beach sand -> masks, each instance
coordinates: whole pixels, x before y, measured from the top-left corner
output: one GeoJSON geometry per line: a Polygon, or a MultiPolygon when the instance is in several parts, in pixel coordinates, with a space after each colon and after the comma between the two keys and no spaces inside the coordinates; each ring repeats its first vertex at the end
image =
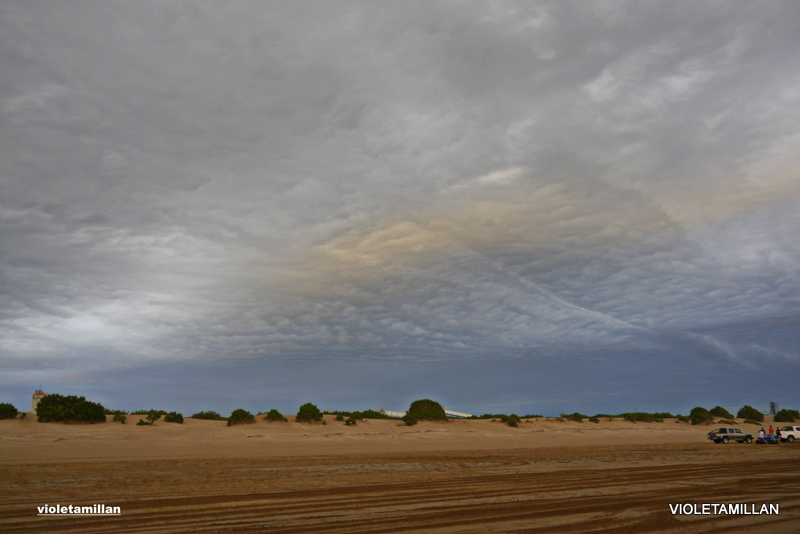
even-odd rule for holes
{"type": "MultiPolygon", "coordinates": [[[[669,420],[663,423],[631,423],[620,420],[578,423],[537,418],[516,428],[485,420],[455,420],[448,423],[424,422],[410,428],[394,420],[369,420],[349,427],[327,415],[324,424],[264,423],[227,427],[225,422],[186,419],[184,424],[158,422],[153,426],[135,426],[139,416],[128,416],[128,424],[109,423],[90,425],[39,424],[31,414],[24,420],[0,420],[0,530],[4,532],[160,532],[381,533],[386,532],[451,533],[672,532],[800,532],[800,445],[712,444],[705,434],[716,426],[694,426],[669,420]],[[756,504],[780,504],[779,515],[674,515],[669,504],[756,504]],[[120,506],[121,516],[87,517],[37,517],[38,505],[120,506]]],[[[756,433],[759,427],[739,423],[738,428],[756,433]]]]}

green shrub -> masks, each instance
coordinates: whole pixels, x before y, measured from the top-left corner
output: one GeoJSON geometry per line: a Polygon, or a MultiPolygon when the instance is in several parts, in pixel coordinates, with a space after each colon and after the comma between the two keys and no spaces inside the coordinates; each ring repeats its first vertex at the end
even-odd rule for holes
{"type": "Polygon", "coordinates": [[[501,422],[505,423],[509,426],[514,427],[518,427],[519,423],[521,423],[521,418],[515,414],[509,415],[498,415],[501,422]]]}
{"type": "Polygon", "coordinates": [[[593,423],[599,423],[600,421],[598,417],[592,416],[593,417],[589,417],[588,420],[593,423]]]}
{"type": "Polygon", "coordinates": [[[277,409],[271,409],[264,417],[265,420],[271,422],[286,422],[289,420],[281,414],[277,409]]]}
{"type": "Polygon", "coordinates": [[[235,409],[231,414],[227,421],[227,426],[231,426],[239,424],[250,424],[255,423],[255,418],[250,412],[243,409],[235,409]]]}
{"type": "Polygon", "coordinates": [[[106,422],[105,409],[101,404],[88,401],[83,397],[73,396],[64,396],[57,394],[52,394],[42,398],[39,402],[36,410],[39,422],[66,422],[70,421],[95,423],[98,422],[106,422]]]}
{"type": "Polygon", "coordinates": [[[748,424],[759,425],[761,424],[761,422],[753,419],[746,419],[745,421],[744,419],[744,424],[748,424]]]}
{"type": "Polygon", "coordinates": [[[164,416],[164,421],[168,423],[175,423],[184,424],[184,419],[182,414],[175,412],[170,412],[164,416]]]}
{"type": "Polygon", "coordinates": [[[575,412],[571,414],[562,413],[560,418],[567,420],[577,422],[583,422],[583,419],[587,417],[587,416],[582,414],[578,412],[575,412]]]}
{"type": "Polygon", "coordinates": [[[113,422],[118,422],[122,424],[127,424],[127,418],[126,414],[116,413],[113,418],[113,422]]]}
{"type": "Polygon", "coordinates": [[[713,421],[713,416],[704,408],[698,406],[692,409],[690,413],[690,420],[692,425],[704,424],[704,423],[713,421]]]}
{"type": "Polygon", "coordinates": [[[714,420],[706,413],[697,412],[690,416],[690,420],[692,425],[696,425],[703,424],[714,420]]]}
{"type": "Polygon", "coordinates": [[[629,413],[619,414],[624,420],[635,423],[640,422],[645,422],[647,423],[656,422],[660,423],[663,422],[662,414],[655,414],[643,412],[633,412],[629,413]]]}
{"type": "Polygon", "coordinates": [[[406,414],[402,419],[410,426],[419,421],[425,420],[434,421],[449,421],[442,406],[437,402],[427,399],[422,399],[412,402],[406,414]]]}
{"type": "Polygon", "coordinates": [[[737,413],[737,418],[756,420],[754,421],[763,422],[764,417],[762,413],[749,405],[744,405],[737,413]]]}
{"type": "Polygon", "coordinates": [[[726,419],[732,419],[735,417],[724,408],[720,406],[716,406],[707,412],[712,416],[726,419]]]}
{"type": "Polygon", "coordinates": [[[144,419],[140,419],[137,423],[137,426],[153,425],[157,420],[161,418],[162,415],[167,413],[160,410],[150,410],[144,419]]]}
{"type": "Polygon", "coordinates": [[[357,423],[356,419],[354,417],[350,417],[345,420],[345,425],[350,426],[355,426],[357,423]]]}
{"type": "Polygon", "coordinates": [[[775,422],[793,422],[800,419],[800,411],[796,410],[781,409],[775,414],[774,419],[775,422]]]}
{"type": "Polygon", "coordinates": [[[11,419],[16,418],[19,412],[13,404],[7,403],[0,403],[0,419],[11,419]]]}
{"type": "Polygon", "coordinates": [[[295,420],[297,422],[316,422],[322,420],[322,414],[317,406],[311,403],[306,403],[300,407],[295,420]]]}
{"type": "Polygon", "coordinates": [[[345,419],[343,415],[341,414],[337,414],[335,418],[336,421],[344,421],[345,419]]]}
{"type": "Polygon", "coordinates": [[[227,419],[223,417],[216,411],[204,411],[202,412],[198,412],[191,416],[192,419],[210,420],[219,421],[223,421],[227,419]]]}
{"type": "MultiPolygon", "coordinates": [[[[160,410],[151,409],[147,410],[139,410],[131,412],[130,415],[146,415],[157,414],[160,416],[158,417],[163,416],[167,414],[167,412],[163,410],[160,410]]],[[[157,417],[156,420],[158,419],[157,417]]]]}

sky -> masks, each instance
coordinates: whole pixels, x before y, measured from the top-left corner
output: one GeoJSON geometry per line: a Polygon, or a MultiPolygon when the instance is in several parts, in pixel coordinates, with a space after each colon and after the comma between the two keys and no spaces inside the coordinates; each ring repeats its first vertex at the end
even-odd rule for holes
{"type": "Polygon", "coordinates": [[[693,406],[800,408],[800,80],[800,2],[446,1],[152,2],[7,0],[0,6],[0,401],[28,408],[33,389],[79,396],[119,409],[210,410],[295,411],[306,401],[328,410],[405,409],[415,399],[432,398],[452,410],[470,413],[560,414],[659,411],[686,414],[693,406]]]}

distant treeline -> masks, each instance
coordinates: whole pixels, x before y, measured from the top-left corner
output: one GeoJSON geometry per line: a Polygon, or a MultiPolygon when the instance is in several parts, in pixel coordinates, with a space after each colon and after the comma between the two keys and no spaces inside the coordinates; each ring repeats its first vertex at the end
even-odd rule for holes
{"type": "MultiPolygon", "coordinates": [[[[36,412],[40,422],[104,422],[107,415],[113,415],[114,422],[127,423],[127,415],[144,415],[137,425],[151,425],[163,417],[164,422],[183,423],[184,417],[180,413],[154,409],[130,411],[108,409],[97,403],[88,401],[83,397],[53,394],[43,397],[38,403],[36,412]]],[[[586,420],[597,424],[602,420],[622,419],[631,422],[661,423],[668,419],[674,419],[678,422],[689,422],[694,425],[714,422],[716,417],[718,423],[735,424],[734,418],[744,419],[744,423],[759,424],[765,419],[763,413],[749,405],[745,405],[734,415],[721,406],[708,409],[699,406],[692,409],[688,416],[666,412],[629,412],[614,414],[600,413],[590,416],[577,412],[560,414],[557,420],[582,422],[586,420]]],[[[411,426],[418,421],[448,421],[447,417],[440,404],[429,399],[422,399],[412,403],[402,420],[411,426]]],[[[190,418],[219,421],[227,421],[229,425],[255,422],[255,416],[246,410],[236,408],[228,418],[215,411],[203,411],[193,414],[190,418]]],[[[369,409],[361,411],[348,411],[336,410],[323,412],[336,416],[336,420],[352,424],[367,419],[399,419],[376,410],[369,409]]],[[[514,414],[496,414],[486,413],[482,415],[472,415],[470,419],[488,419],[516,426],[524,420],[544,418],[541,414],[529,414],[521,416],[514,414]]],[[[321,411],[314,404],[306,403],[300,407],[295,418],[297,422],[324,422],[321,411]]],[[[794,422],[800,420],[800,410],[782,409],[774,415],[774,422],[794,422]]],[[[9,403],[0,403],[0,420],[25,415],[9,403]]],[[[288,421],[277,409],[260,412],[265,415],[263,419],[268,422],[288,421]]]]}

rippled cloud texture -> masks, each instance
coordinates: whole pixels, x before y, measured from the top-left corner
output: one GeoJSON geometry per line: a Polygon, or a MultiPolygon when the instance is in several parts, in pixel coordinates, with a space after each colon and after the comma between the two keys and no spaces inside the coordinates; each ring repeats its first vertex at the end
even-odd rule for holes
{"type": "Polygon", "coordinates": [[[328,409],[405,408],[412,399],[427,395],[456,410],[537,412],[659,410],[686,411],[696,404],[800,407],[800,176],[800,80],[797,2],[81,2],[54,2],[4,1],[0,19],[0,392],[24,406],[32,388],[86,395],[118,407],[293,409],[309,399],[328,409]]]}

